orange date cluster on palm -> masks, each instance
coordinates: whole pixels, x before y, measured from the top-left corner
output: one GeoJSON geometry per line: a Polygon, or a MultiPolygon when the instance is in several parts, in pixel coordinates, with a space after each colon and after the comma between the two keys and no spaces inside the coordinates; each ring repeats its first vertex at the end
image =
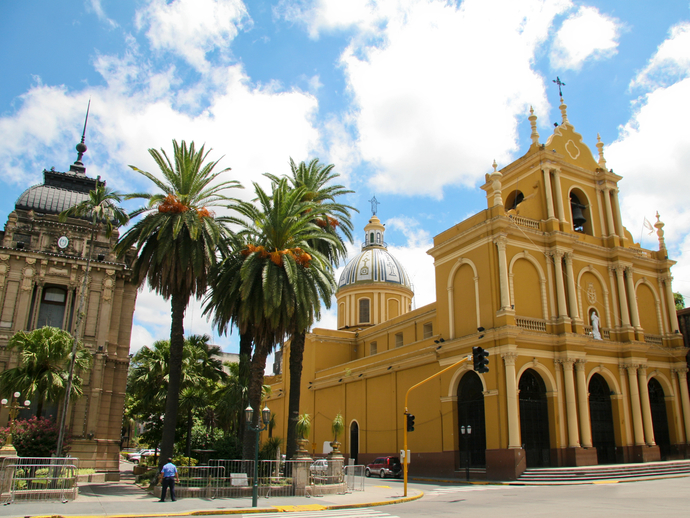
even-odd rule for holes
{"type": "Polygon", "coordinates": [[[267,251],[262,245],[256,246],[252,244],[248,244],[245,249],[241,251],[241,254],[246,257],[253,253],[258,253],[261,258],[269,257],[272,262],[278,266],[282,266],[282,256],[289,255],[294,259],[296,263],[308,269],[312,258],[311,255],[307,253],[299,247],[281,250],[267,251]]]}
{"type": "Polygon", "coordinates": [[[338,226],[340,222],[336,219],[329,216],[327,219],[316,219],[315,222],[319,227],[324,228],[328,225],[329,225],[334,228],[338,226]]]}
{"type": "Polygon", "coordinates": [[[195,210],[199,218],[209,217],[213,217],[213,213],[205,207],[198,209],[190,209],[190,207],[181,202],[178,197],[172,194],[168,194],[161,204],[158,207],[159,212],[177,214],[189,211],[190,210],[195,210]]]}

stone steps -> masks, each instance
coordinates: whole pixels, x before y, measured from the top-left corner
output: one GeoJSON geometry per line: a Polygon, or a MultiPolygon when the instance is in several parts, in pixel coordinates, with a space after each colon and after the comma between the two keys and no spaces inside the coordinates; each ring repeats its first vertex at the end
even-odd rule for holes
{"type": "Polygon", "coordinates": [[[534,484],[566,484],[589,483],[601,481],[632,480],[654,478],[662,478],[682,476],[690,476],[690,460],[676,461],[631,464],[554,468],[529,468],[518,477],[517,483],[534,484]]]}

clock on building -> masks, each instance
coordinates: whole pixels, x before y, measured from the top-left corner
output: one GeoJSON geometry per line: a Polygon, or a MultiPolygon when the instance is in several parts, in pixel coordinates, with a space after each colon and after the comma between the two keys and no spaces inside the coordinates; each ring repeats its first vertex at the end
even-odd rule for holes
{"type": "Polygon", "coordinates": [[[59,237],[57,244],[60,249],[65,249],[69,245],[69,241],[68,237],[63,235],[64,236],[59,237]]]}

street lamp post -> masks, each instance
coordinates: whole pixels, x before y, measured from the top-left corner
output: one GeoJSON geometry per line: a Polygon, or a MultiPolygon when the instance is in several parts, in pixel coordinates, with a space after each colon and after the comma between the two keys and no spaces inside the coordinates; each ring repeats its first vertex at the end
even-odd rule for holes
{"type": "Polygon", "coordinates": [[[16,455],[16,451],[12,443],[12,434],[14,433],[15,421],[20,409],[24,407],[28,408],[31,404],[29,400],[25,400],[22,407],[19,402],[20,392],[14,392],[10,400],[4,398],[0,401],[0,405],[9,408],[9,431],[4,445],[1,449],[2,453],[11,453],[16,455]]]}
{"type": "Polygon", "coordinates": [[[245,409],[246,425],[248,429],[255,432],[256,441],[255,444],[254,469],[252,500],[252,507],[257,507],[258,493],[258,465],[259,443],[260,432],[266,430],[270,421],[271,415],[270,409],[266,406],[261,413],[261,420],[257,426],[253,426],[252,423],[254,411],[250,405],[245,409]]]}
{"type": "Polygon", "coordinates": [[[470,479],[470,454],[468,446],[468,441],[472,431],[471,425],[461,426],[460,429],[464,440],[466,460],[466,480],[469,481],[470,479]]]}

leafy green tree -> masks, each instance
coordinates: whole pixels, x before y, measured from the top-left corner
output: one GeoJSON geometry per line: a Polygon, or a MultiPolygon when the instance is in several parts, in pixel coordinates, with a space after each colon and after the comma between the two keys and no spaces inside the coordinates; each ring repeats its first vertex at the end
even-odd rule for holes
{"type": "MultiPolygon", "coordinates": [[[[29,332],[20,331],[11,337],[8,343],[8,351],[17,350],[19,357],[18,366],[4,371],[0,376],[0,393],[7,394],[18,391],[27,399],[37,401],[36,417],[41,417],[45,401],[58,402],[67,392],[69,369],[72,356],[73,338],[69,333],[58,328],[46,326],[29,332]]],[[[91,368],[92,357],[82,344],[78,343],[76,352],[75,365],[82,373],[91,368]]],[[[74,375],[70,391],[71,399],[76,399],[83,394],[83,382],[80,376],[74,375]]]]}
{"type": "Polygon", "coordinates": [[[148,149],[160,170],[163,179],[133,166],[129,166],[150,180],[161,191],[155,194],[137,193],[127,195],[128,199],[140,198],[148,201],[146,206],[134,212],[131,216],[146,215],[123,235],[117,246],[118,255],[124,256],[135,246],[137,254],[132,267],[132,280],[140,285],[146,281],[155,292],[171,300],[170,368],[161,449],[161,459],[171,457],[173,452],[181,385],[184,338],[183,317],[191,297],[201,298],[206,290],[209,271],[216,261],[216,248],[222,238],[228,234],[228,229],[215,218],[209,208],[231,205],[232,199],[223,194],[229,189],[242,187],[237,181],[220,181],[219,176],[230,169],[213,173],[218,161],[204,163],[208,155],[203,146],[197,151],[193,142],[188,147],[185,141],[173,141],[173,162],[163,150],[148,149]]]}
{"type": "MultiPolygon", "coordinates": [[[[353,192],[340,185],[331,183],[340,176],[333,172],[334,165],[322,165],[316,158],[307,163],[301,161],[298,165],[290,158],[291,176],[287,178],[294,189],[303,188],[303,201],[310,201],[319,205],[320,209],[319,215],[315,215],[312,221],[322,229],[331,239],[324,239],[320,236],[310,241],[310,246],[321,253],[333,267],[337,267],[340,259],[346,257],[347,253],[344,242],[338,233],[339,229],[350,242],[352,242],[352,224],[349,213],[356,208],[337,202],[338,198],[353,192]]],[[[313,322],[310,322],[307,327],[301,328],[296,326],[290,329],[289,381],[289,399],[286,456],[291,459],[297,451],[297,435],[295,430],[300,408],[302,366],[306,333],[313,322]]],[[[281,180],[272,175],[268,175],[275,183],[281,180]]],[[[331,298],[332,292],[326,295],[331,298]]]]}
{"type": "Polygon", "coordinates": [[[675,308],[676,310],[680,310],[685,308],[684,298],[682,294],[678,292],[678,293],[673,292],[673,297],[674,295],[675,308]]]}
{"type": "MultiPolygon", "coordinates": [[[[213,320],[220,332],[225,332],[231,324],[237,326],[241,333],[250,332],[254,340],[254,349],[251,361],[248,394],[249,403],[254,410],[254,425],[258,424],[266,357],[275,345],[283,340],[288,331],[295,328],[306,328],[320,310],[319,299],[329,305],[334,285],[329,260],[309,244],[316,239],[337,239],[326,234],[313,222],[314,218],[325,215],[316,203],[304,200],[305,188],[291,189],[285,179],[272,184],[272,191],[269,195],[256,183],[257,205],[246,202],[240,203],[234,208],[241,216],[228,219],[241,228],[237,237],[245,245],[243,249],[229,252],[219,267],[215,269],[211,281],[212,290],[206,300],[205,313],[214,313],[213,320]]],[[[252,434],[244,434],[243,458],[254,458],[254,443],[252,434]]]]}

